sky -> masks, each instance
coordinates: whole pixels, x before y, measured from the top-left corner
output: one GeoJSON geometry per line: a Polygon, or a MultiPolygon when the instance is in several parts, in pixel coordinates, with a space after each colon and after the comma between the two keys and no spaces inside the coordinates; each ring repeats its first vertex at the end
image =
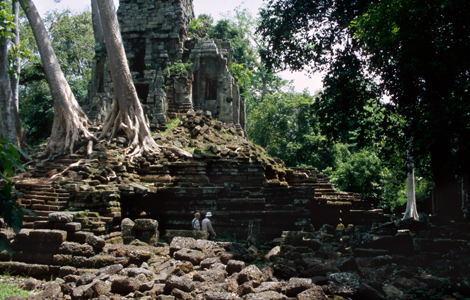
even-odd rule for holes
{"type": "MultiPolygon", "coordinates": [[[[258,14],[258,10],[263,4],[263,0],[249,0],[245,1],[235,0],[193,0],[193,3],[196,16],[204,13],[212,16],[216,21],[222,17],[221,13],[225,14],[225,13],[233,11],[235,7],[241,6],[242,9],[246,8],[254,15],[258,14]]],[[[314,74],[310,79],[306,73],[297,72],[293,73],[289,71],[280,72],[281,78],[288,80],[292,80],[296,91],[301,92],[305,89],[309,90],[311,94],[322,88],[321,74],[314,74]]],[[[90,0],[61,0],[58,4],[56,0],[33,0],[40,14],[44,15],[47,11],[55,9],[61,10],[68,8],[74,12],[80,12],[90,7],[90,0]]],[[[117,6],[118,8],[119,0],[114,0],[116,8],[117,6]]]]}

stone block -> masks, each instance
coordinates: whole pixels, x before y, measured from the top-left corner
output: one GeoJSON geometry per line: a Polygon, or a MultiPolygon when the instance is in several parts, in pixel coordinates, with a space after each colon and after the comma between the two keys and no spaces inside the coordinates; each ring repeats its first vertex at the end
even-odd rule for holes
{"type": "Polygon", "coordinates": [[[81,231],[77,232],[72,232],[67,235],[67,241],[81,243],[86,243],[87,239],[88,236],[94,234],[90,232],[81,231]]]}
{"type": "Polygon", "coordinates": [[[165,242],[169,244],[171,244],[172,241],[174,237],[185,237],[189,238],[198,239],[208,240],[210,234],[206,231],[185,230],[180,230],[168,229],[166,231],[165,238],[165,242]]]}
{"type": "Polygon", "coordinates": [[[93,257],[76,256],[75,255],[72,259],[72,265],[76,267],[77,268],[93,268],[95,263],[95,258],[93,257]]]}
{"type": "Polygon", "coordinates": [[[48,275],[50,271],[49,266],[40,264],[30,264],[18,262],[0,262],[0,273],[4,273],[7,271],[12,275],[21,275],[31,277],[36,277],[48,275]]]}
{"type": "Polygon", "coordinates": [[[134,229],[137,230],[154,230],[154,231],[158,230],[158,221],[153,219],[136,219],[134,222],[134,229]]]}
{"type": "Polygon", "coordinates": [[[21,231],[15,236],[14,241],[20,243],[24,242],[26,243],[31,242],[29,236],[29,235],[32,230],[33,229],[21,229],[21,231]]]}
{"type": "Polygon", "coordinates": [[[43,253],[57,253],[60,247],[61,243],[59,242],[39,242],[41,243],[36,243],[36,246],[33,248],[29,247],[25,249],[33,249],[37,247],[37,251],[43,253]]]}
{"type": "Polygon", "coordinates": [[[66,183],[65,188],[67,191],[68,192],[75,192],[79,190],[78,184],[67,184],[66,183]]]}
{"type": "Polygon", "coordinates": [[[12,253],[12,260],[15,261],[27,263],[33,263],[34,259],[34,254],[29,252],[17,251],[16,251],[12,253]]]}
{"type": "Polygon", "coordinates": [[[36,229],[53,229],[53,223],[49,221],[35,221],[33,225],[33,228],[36,229]]]}
{"type": "Polygon", "coordinates": [[[66,241],[67,236],[67,232],[62,230],[51,230],[46,236],[46,241],[52,243],[61,243],[65,241],[66,241]]]}
{"type": "Polygon", "coordinates": [[[73,222],[74,218],[74,214],[73,213],[63,212],[53,212],[55,213],[51,213],[48,215],[49,221],[54,222],[66,223],[73,222]]]}
{"type": "Polygon", "coordinates": [[[95,253],[92,246],[91,246],[87,244],[82,244],[74,242],[65,242],[60,245],[59,252],[61,254],[68,254],[77,256],[81,256],[90,257],[95,255],[95,253]]]}
{"type": "Polygon", "coordinates": [[[146,195],[148,193],[149,189],[148,187],[135,183],[130,183],[129,186],[133,188],[134,192],[137,194],[146,195]]]}
{"type": "Polygon", "coordinates": [[[81,230],[82,224],[77,222],[71,222],[69,223],[55,223],[53,226],[54,229],[63,230],[63,231],[72,232],[76,232],[81,230]]]}
{"type": "Polygon", "coordinates": [[[41,229],[39,230],[32,230],[29,234],[29,242],[33,243],[46,242],[47,235],[51,231],[47,229],[41,229]]]}
{"type": "Polygon", "coordinates": [[[53,256],[53,262],[51,262],[55,265],[67,266],[71,264],[72,264],[72,255],[62,254],[57,254],[53,256]]]}
{"type": "Polygon", "coordinates": [[[105,240],[93,234],[92,235],[88,235],[86,239],[86,243],[90,245],[95,248],[99,249],[103,249],[106,243],[105,240]]]}

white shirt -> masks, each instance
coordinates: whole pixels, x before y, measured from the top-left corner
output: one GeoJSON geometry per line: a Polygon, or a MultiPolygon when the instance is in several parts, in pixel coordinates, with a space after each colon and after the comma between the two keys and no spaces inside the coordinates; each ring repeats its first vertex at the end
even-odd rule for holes
{"type": "Polygon", "coordinates": [[[202,230],[204,231],[208,231],[212,234],[210,235],[216,236],[216,234],[211,224],[211,223],[210,219],[206,217],[202,222],[202,230]]]}

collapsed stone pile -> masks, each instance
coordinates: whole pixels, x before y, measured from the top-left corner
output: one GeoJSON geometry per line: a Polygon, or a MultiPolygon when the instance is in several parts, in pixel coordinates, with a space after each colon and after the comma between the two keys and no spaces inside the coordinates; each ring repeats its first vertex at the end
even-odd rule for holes
{"type": "MultiPolygon", "coordinates": [[[[63,266],[54,282],[40,283],[32,279],[22,281],[23,288],[34,289],[35,294],[27,299],[165,299],[241,299],[245,300],[306,299],[466,299],[470,296],[470,276],[468,269],[470,263],[469,228],[459,227],[455,223],[435,218],[428,223],[395,221],[367,227],[333,227],[326,225],[314,233],[300,232],[284,232],[280,246],[269,245],[248,247],[239,243],[198,240],[192,238],[174,237],[169,245],[149,246],[117,245],[107,244],[99,256],[104,268],[97,264],[91,269],[63,266]],[[386,233],[398,243],[376,242],[386,233]],[[406,241],[401,238],[405,228],[409,237],[406,241]],[[431,238],[424,249],[423,239],[431,238]],[[447,236],[446,242],[439,240],[440,236],[447,236]]],[[[26,270],[20,266],[10,263],[9,271],[26,270]]],[[[0,263],[1,272],[6,270],[8,263],[0,263]]]]}
{"type": "Polygon", "coordinates": [[[90,232],[81,231],[81,223],[74,221],[75,215],[70,213],[50,213],[48,221],[36,221],[33,229],[22,229],[18,234],[14,236],[8,231],[2,231],[1,234],[12,240],[11,244],[13,252],[11,256],[5,251],[1,252],[0,257],[1,261],[8,261],[3,266],[5,269],[10,260],[16,262],[11,266],[12,270],[16,268],[19,273],[28,274],[42,278],[48,278],[59,275],[60,267],[66,265],[81,268],[93,267],[95,263],[95,255],[101,253],[106,243],[105,240],[97,236],[90,232]]]}

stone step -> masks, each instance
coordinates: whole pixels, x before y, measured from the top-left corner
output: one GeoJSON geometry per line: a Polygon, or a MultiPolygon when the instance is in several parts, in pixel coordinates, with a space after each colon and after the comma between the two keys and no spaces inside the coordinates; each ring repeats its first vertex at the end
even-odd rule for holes
{"type": "Polygon", "coordinates": [[[50,196],[36,195],[32,194],[34,195],[23,195],[23,199],[34,199],[48,201],[66,201],[70,198],[66,197],[50,196]]]}
{"type": "Polygon", "coordinates": [[[33,206],[32,204],[30,209],[34,211],[60,211],[66,208],[67,208],[67,206],[57,205],[46,205],[34,204],[33,206]]]}
{"type": "Polygon", "coordinates": [[[27,194],[32,195],[32,194],[40,196],[48,196],[55,197],[59,196],[59,194],[55,192],[49,191],[29,191],[24,194],[27,194]]]}
{"type": "Polygon", "coordinates": [[[37,217],[36,217],[29,215],[24,215],[23,220],[24,222],[28,222],[43,221],[48,221],[48,215],[44,216],[37,215],[37,217]]]}
{"type": "Polygon", "coordinates": [[[329,200],[331,201],[327,201],[327,205],[342,206],[352,206],[352,203],[349,201],[339,200],[333,201],[329,200]]]}
{"type": "Polygon", "coordinates": [[[22,204],[28,205],[39,204],[43,204],[41,205],[45,204],[45,200],[33,199],[27,199],[21,198],[20,200],[22,204]]]}
{"type": "Polygon", "coordinates": [[[54,190],[52,186],[50,185],[37,185],[17,183],[16,185],[15,183],[15,188],[20,191],[25,191],[23,192],[32,191],[52,191],[54,190]]]}
{"type": "Polygon", "coordinates": [[[372,257],[389,254],[390,250],[380,249],[361,248],[355,248],[353,251],[356,256],[363,257],[372,257]]]}
{"type": "Polygon", "coordinates": [[[43,211],[34,211],[38,217],[38,218],[41,217],[45,217],[45,221],[46,220],[48,219],[48,215],[51,213],[55,212],[56,211],[45,210],[43,211]]]}
{"type": "MultiPolygon", "coordinates": [[[[315,191],[316,194],[328,195],[329,194],[338,194],[338,191],[334,189],[330,188],[331,189],[321,188],[316,188],[315,191]]],[[[345,195],[347,195],[346,193],[345,195]]]]}
{"type": "Polygon", "coordinates": [[[67,206],[68,206],[69,201],[47,201],[46,204],[49,205],[67,206]]]}
{"type": "Polygon", "coordinates": [[[20,198],[18,201],[18,203],[22,204],[20,205],[24,205],[26,206],[31,205],[31,199],[26,199],[20,198]]]}
{"type": "Polygon", "coordinates": [[[28,229],[32,229],[34,226],[34,222],[25,222],[24,220],[22,227],[23,228],[28,229]]]}
{"type": "Polygon", "coordinates": [[[52,166],[62,166],[67,165],[67,166],[71,164],[75,163],[81,158],[73,158],[75,159],[69,158],[60,158],[56,159],[49,164],[47,165],[52,166]]]}
{"type": "Polygon", "coordinates": [[[46,199],[51,198],[55,199],[58,198],[58,195],[52,193],[48,195],[35,193],[22,193],[20,197],[24,198],[25,199],[46,199]]]}

